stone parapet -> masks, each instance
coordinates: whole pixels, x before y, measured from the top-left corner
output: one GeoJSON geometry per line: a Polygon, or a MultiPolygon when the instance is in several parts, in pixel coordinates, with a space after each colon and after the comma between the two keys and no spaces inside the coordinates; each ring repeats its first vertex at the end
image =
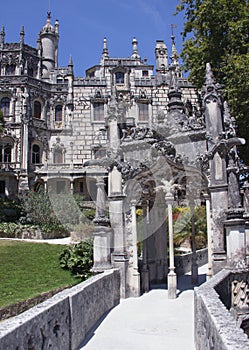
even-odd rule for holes
{"type": "MultiPolygon", "coordinates": [[[[175,265],[175,271],[177,275],[183,275],[191,271],[192,261],[192,253],[189,253],[180,255],[174,257],[175,265]]],[[[206,248],[199,250],[196,253],[197,263],[198,267],[202,266],[208,263],[208,250],[209,249],[206,248]]]]}
{"type": "Polygon", "coordinates": [[[59,293],[42,303],[15,317],[5,321],[0,324],[0,349],[46,349],[50,348],[56,350],[77,350],[89,331],[102,316],[112,308],[118,304],[120,300],[120,276],[118,270],[111,270],[95,276],[86,281],[59,293]]]}
{"type": "Polygon", "coordinates": [[[207,282],[200,287],[195,289],[195,348],[199,350],[209,350],[213,349],[226,350],[242,350],[249,349],[249,339],[243,331],[237,324],[235,317],[229,311],[229,307],[231,303],[230,298],[231,300],[230,284],[233,280],[237,280],[241,279],[241,275],[245,277],[245,271],[233,271],[223,269],[207,282]]]}

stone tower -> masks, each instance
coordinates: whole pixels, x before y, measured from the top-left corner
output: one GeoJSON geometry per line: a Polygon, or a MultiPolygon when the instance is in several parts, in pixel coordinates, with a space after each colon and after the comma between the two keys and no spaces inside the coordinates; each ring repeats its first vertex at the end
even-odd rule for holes
{"type": "Polygon", "coordinates": [[[39,41],[41,45],[42,65],[42,77],[44,78],[48,78],[49,76],[49,72],[53,69],[58,67],[58,54],[59,28],[59,24],[58,20],[55,21],[55,25],[54,28],[51,22],[51,14],[52,13],[48,12],[46,24],[45,25],[40,32],[38,41],[39,41]]]}

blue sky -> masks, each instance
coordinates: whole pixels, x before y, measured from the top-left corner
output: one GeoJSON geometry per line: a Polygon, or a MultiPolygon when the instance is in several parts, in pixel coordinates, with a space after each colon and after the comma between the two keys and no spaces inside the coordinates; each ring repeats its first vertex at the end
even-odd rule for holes
{"type": "Polygon", "coordinates": [[[182,14],[174,16],[175,9],[180,0],[73,0],[69,1],[65,0],[12,0],[4,3],[4,10],[0,14],[0,25],[5,25],[5,42],[18,42],[21,25],[25,27],[25,43],[35,47],[40,29],[45,24],[48,11],[50,7],[53,25],[58,18],[60,26],[59,31],[60,35],[59,48],[59,66],[67,66],[70,54],[72,54],[74,66],[74,72],[76,76],[85,76],[85,69],[99,63],[103,45],[103,37],[107,37],[108,48],[110,57],[130,57],[132,50],[132,40],[135,36],[137,40],[140,56],[147,59],[149,64],[155,64],[154,51],[156,40],[164,40],[171,54],[171,24],[176,24],[178,28],[174,29],[178,52],[181,48],[181,32],[183,28],[183,18],[182,14]]]}

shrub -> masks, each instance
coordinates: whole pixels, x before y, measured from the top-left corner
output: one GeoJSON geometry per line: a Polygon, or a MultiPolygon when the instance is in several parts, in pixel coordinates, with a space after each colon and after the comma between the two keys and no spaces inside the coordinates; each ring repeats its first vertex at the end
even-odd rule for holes
{"type": "Polygon", "coordinates": [[[20,202],[16,200],[12,200],[3,198],[0,198],[0,222],[15,222],[19,219],[21,211],[21,209],[20,202]]]}
{"type": "Polygon", "coordinates": [[[84,281],[92,275],[91,269],[93,265],[93,238],[89,238],[79,243],[72,245],[64,249],[60,255],[60,266],[64,269],[69,270],[75,277],[79,277],[84,281]]]}

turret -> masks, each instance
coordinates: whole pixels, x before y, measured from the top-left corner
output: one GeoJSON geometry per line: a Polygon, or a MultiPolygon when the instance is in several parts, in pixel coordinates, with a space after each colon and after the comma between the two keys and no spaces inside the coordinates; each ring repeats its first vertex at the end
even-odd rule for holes
{"type": "Polygon", "coordinates": [[[136,38],[133,38],[132,45],[133,50],[131,58],[136,59],[140,59],[140,56],[138,52],[138,43],[136,38]]]}
{"type": "Polygon", "coordinates": [[[159,73],[166,73],[167,70],[168,72],[168,51],[166,45],[163,40],[157,40],[156,43],[155,51],[156,63],[156,72],[159,73]]]}
{"type": "Polygon", "coordinates": [[[58,67],[58,52],[59,30],[59,24],[57,19],[54,27],[52,26],[51,21],[51,14],[52,13],[48,12],[47,21],[45,25],[42,29],[39,34],[39,39],[41,44],[42,60],[42,78],[49,78],[49,72],[53,69],[58,67]]]}

